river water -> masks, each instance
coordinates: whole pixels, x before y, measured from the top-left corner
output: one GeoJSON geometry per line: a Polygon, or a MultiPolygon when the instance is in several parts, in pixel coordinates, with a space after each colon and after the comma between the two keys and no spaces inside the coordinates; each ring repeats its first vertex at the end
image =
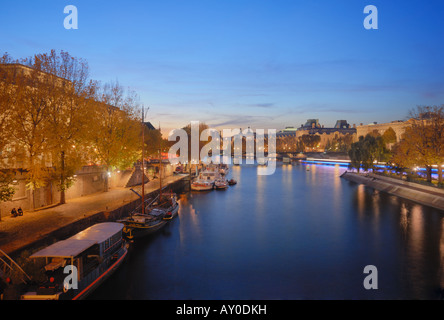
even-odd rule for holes
{"type": "Polygon", "coordinates": [[[340,175],[345,169],[338,166],[295,165],[279,165],[273,175],[265,176],[258,175],[256,165],[231,166],[229,176],[237,180],[238,184],[223,191],[181,193],[179,215],[157,234],[133,243],[129,256],[119,270],[91,295],[89,299],[178,299],[229,300],[248,299],[438,299],[444,282],[443,266],[444,248],[444,212],[420,205],[341,179],[340,175]],[[368,274],[363,273],[366,265],[374,265],[378,271],[371,274],[378,289],[365,290],[363,283],[368,274]]]}

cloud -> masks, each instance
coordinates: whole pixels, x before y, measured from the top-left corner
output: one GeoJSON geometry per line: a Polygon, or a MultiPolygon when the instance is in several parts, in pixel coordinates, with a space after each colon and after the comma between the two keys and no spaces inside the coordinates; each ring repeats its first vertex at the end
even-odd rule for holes
{"type": "Polygon", "coordinates": [[[368,113],[369,111],[370,110],[358,109],[353,109],[337,108],[331,107],[331,108],[311,109],[306,110],[303,112],[307,112],[311,113],[315,112],[330,113],[336,113],[347,114],[354,113],[352,114],[363,113],[368,113]]]}
{"type": "Polygon", "coordinates": [[[216,122],[210,121],[207,123],[213,127],[240,127],[253,126],[258,123],[269,120],[271,118],[267,116],[255,115],[237,115],[225,114],[223,115],[212,115],[217,119],[216,122]]]}
{"type": "Polygon", "coordinates": [[[328,104],[322,103],[309,103],[302,105],[296,106],[287,112],[288,113],[306,114],[307,113],[311,114],[316,113],[331,113],[352,114],[350,113],[356,114],[372,112],[368,109],[358,108],[350,108],[338,106],[333,106],[328,104]]]}
{"type": "Polygon", "coordinates": [[[274,108],[275,106],[275,104],[273,103],[257,103],[255,104],[249,104],[245,106],[249,107],[266,108],[274,108]]]}

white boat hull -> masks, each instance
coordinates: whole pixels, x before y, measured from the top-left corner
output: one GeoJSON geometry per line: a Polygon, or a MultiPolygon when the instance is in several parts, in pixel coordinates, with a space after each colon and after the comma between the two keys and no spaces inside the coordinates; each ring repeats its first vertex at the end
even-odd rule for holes
{"type": "Polygon", "coordinates": [[[215,188],[218,189],[224,189],[228,188],[228,181],[217,181],[215,184],[215,188]]]}
{"type": "Polygon", "coordinates": [[[192,184],[191,187],[192,190],[197,191],[203,191],[212,190],[214,188],[212,184],[192,184]]]}

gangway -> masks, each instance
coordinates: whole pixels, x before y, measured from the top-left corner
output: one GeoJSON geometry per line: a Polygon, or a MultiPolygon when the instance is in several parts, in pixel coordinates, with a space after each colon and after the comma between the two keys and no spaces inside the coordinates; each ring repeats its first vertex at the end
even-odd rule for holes
{"type": "Polygon", "coordinates": [[[0,249],[0,277],[4,282],[8,278],[13,280],[19,282],[27,283],[27,281],[31,281],[31,279],[21,267],[10,257],[6,253],[0,249]]]}

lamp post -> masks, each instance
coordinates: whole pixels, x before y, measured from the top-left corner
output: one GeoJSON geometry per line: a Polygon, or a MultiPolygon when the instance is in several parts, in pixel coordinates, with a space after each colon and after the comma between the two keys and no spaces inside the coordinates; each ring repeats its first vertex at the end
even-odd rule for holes
{"type": "Polygon", "coordinates": [[[141,166],[142,172],[142,215],[146,214],[145,213],[145,204],[144,197],[145,193],[144,184],[145,184],[144,179],[144,133],[145,129],[144,122],[144,108],[142,105],[142,162],[141,166]]]}

